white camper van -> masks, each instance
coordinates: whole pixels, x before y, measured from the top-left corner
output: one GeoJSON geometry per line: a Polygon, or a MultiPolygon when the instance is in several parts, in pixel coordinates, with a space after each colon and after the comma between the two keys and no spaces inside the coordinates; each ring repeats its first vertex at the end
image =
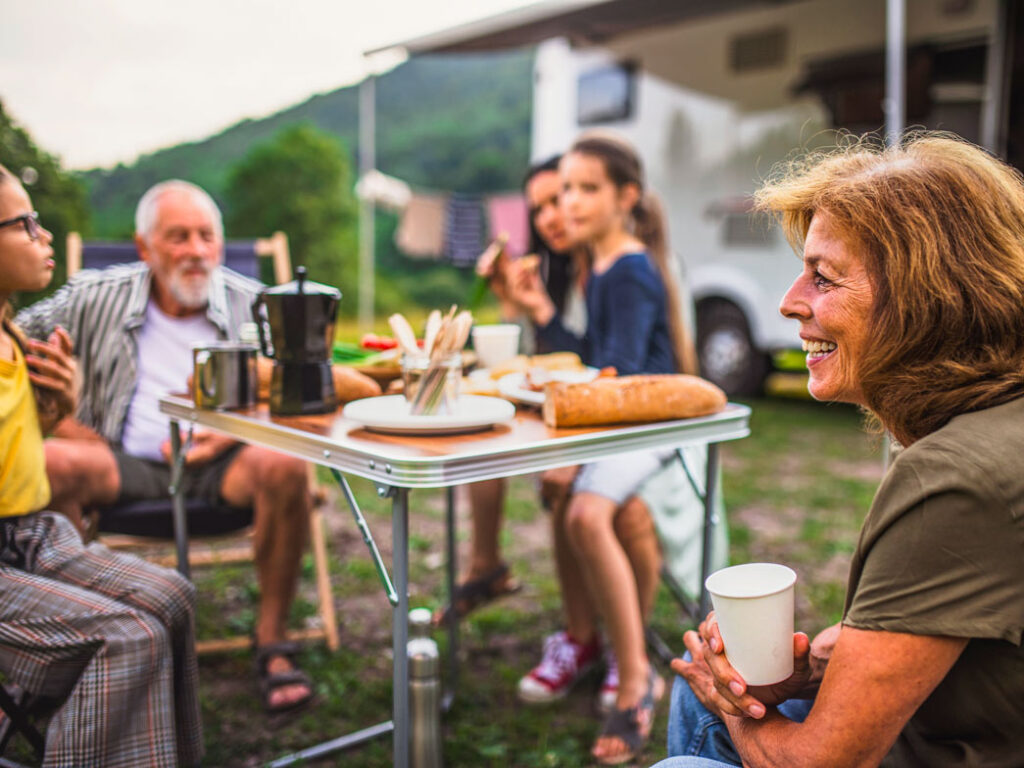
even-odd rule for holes
{"type": "MultiPolygon", "coordinates": [[[[412,53],[491,49],[536,43],[532,154],[536,160],[563,151],[582,130],[602,127],[620,132],[639,149],[647,169],[649,186],[660,194],[669,216],[671,244],[681,260],[697,309],[698,348],[704,373],[734,395],[759,392],[776,352],[799,345],[796,325],[778,315],[778,303],[800,266],[778,228],[751,213],[751,194],[776,165],[799,148],[833,144],[837,127],[857,133],[878,130],[884,125],[886,0],[816,0],[763,2],[683,0],[607,0],[603,2],[549,2],[402,44],[412,53]]],[[[906,14],[906,124],[950,130],[999,152],[1005,145],[1013,31],[1007,44],[1007,26],[1017,27],[1015,4],[1002,0],[908,0],[906,14]]]]}

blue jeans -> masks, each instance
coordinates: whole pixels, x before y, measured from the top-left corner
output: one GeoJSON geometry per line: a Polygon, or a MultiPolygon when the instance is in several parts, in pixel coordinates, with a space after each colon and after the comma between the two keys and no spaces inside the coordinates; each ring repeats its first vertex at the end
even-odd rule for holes
{"type": "MultiPolygon", "coordinates": [[[[667,742],[668,759],[657,764],[656,768],[721,768],[742,765],[742,761],[733,744],[725,724],[702,705],[683,678],[676,676],[671,697],[667,742]]],[[[778,706],[779,713],[796,722],[803,722],[810,710],[813,700],[791,699],[778,706]]]]}

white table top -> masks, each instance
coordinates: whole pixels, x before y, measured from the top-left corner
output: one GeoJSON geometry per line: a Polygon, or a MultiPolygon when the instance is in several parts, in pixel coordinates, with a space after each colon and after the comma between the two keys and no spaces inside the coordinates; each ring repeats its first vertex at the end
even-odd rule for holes
{"type": "Polygon", "coordinates": [[[737,439],[749,435],[749,407],[731,403],[720,413],[701,418],[645,424],[561,429],[548,428],[535,411],[520,409],[512,421],[487,430],[461,435],[411,436],[374,433],[341,416],[341,411],[318,416],[272,417],[266,404],[243,411],[217,411],[198,409],[189,397],[172,395],[160,399],[160,411],[178,420],[228,435],[250,444],[260,445],[383,484],[409,488],[438,488],[592,461],[637,450],[678,447],[737,439]]]}

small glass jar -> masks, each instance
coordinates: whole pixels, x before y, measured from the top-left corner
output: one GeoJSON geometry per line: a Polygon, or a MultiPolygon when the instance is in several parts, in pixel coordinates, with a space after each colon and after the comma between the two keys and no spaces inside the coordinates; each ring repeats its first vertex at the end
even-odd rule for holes
{"type": "Polygon", "coordinates": [[[402,355],[401,366],[404,396],[410,405],[410,413],[414,415],[424,415],[453,414],[456,409],[462,375],[462,356],[460,351],[433,363],[427,355],[402,355]]]}

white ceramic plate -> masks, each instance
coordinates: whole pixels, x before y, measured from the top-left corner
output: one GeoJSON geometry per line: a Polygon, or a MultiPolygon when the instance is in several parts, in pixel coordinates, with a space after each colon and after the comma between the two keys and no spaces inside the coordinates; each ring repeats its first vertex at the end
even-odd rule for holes
{"type": "MultiPolygon", "coordinates": [[[[514,402],[542,407],[544,400],[544,391],[535,391],[527,386],[526,373],[516,372],[501,377],[498,381],[498,391],[505,397],[514,402]]],[[[549,381],[555,381],[569,383],[587,383],[598,377],[599,369],[588,367],[581,370],[556,370],[543,372],[549,381]]]]}
{"type": "Polygon", "coordinates": [[[482,430],[499,423],[507,422],[514,417],[515,407],[504,399],[484,396],[464,395],[459,398],[456,412],[451,414],[425,415],[410,415],[409,404],[403,395],[395,395],[362,399],[347,403],[342,412],[343,417],[357,422],[369,430],[385,433],[418,435],[435,434],[452,434],[482,430]]]}

